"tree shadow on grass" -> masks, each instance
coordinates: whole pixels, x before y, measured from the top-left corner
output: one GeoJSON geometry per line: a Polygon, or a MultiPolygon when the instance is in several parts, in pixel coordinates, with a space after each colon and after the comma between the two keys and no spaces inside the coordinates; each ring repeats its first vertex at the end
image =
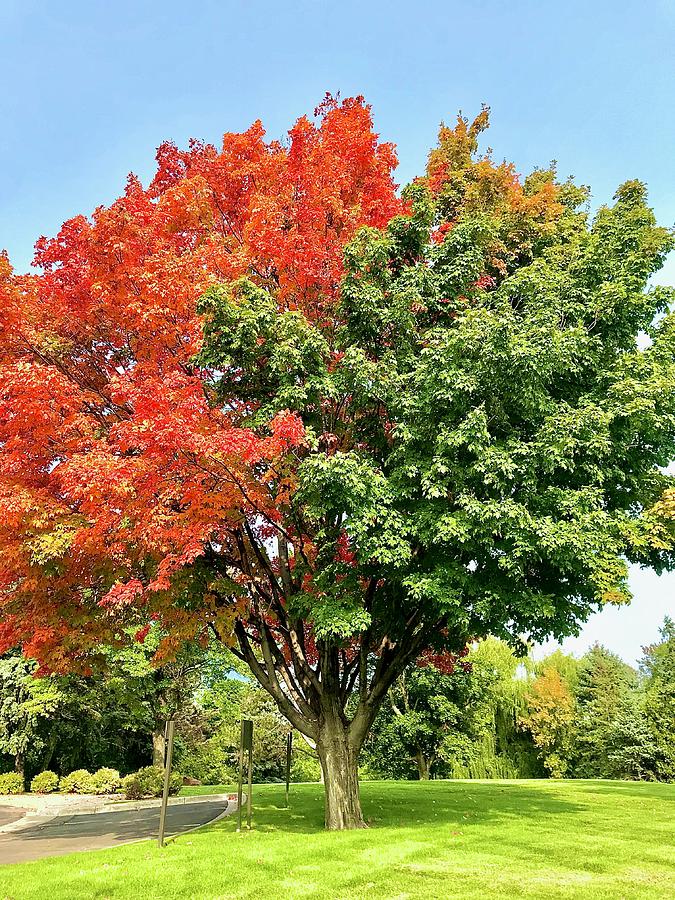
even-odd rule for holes
{"type": "MultiPolygon", "coordinates": [[[[571,815],[584,808],[582,804],[518,784],[451,782],[366,782],[361,785],[363,814],[371,828],[400,827],[427,830],[436,826],[454,825],[459,828],[477,825],[499,818],[539,819],[550,816],[571,815]]],[[[283,805],[283,793],[278,797],[270,796],[268,789],[253,793],[254,827],[257,832],[278,832],[313,833],[323,831],[324,800],[322,785],[306,786],[291,791],[289,809],[283,805]]],[[[227,820],[212,827],[234,829],[234,823],[227,820]]]]}
{"type": "Polygon", "coordinates": [[[675,801],[675,784],[668,784],[661,782],[639,781],[626,781],[594,779],[582,779],[568,782],[590,794],[611,794],[618,797],[632,797],[642,799],[653,799],[669,801],[675,801]]]}

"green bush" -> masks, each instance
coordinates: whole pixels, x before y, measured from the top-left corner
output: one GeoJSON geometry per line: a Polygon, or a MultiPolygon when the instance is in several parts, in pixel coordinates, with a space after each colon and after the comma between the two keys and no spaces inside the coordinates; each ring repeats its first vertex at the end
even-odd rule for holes
{"type": "Polygon", "coordinates": [[[91,783],[92,775],[87,769],[80,769],[74,771],[60,779],[59,787],[62,792],[82,794],[92,792],[92,785],[91,783]]]}
{"type": "Polygon", "coordinates": [[[48,794],[57,790],[59,785],[59,779],[55,772],[48,770],[41,772],[32,779],[30,788],[33,793],[44,794],[48,794]]]}
{"type": "Polygon", "coordinates": [[[119,772],[115,769],[103,767],[98,770],[90,777],[89,784],[89,788],[92,793],[100,795],[107,794],[114,794],[121,786],[121,781],[119,772]]]}
{"type": "MultiPolygon", "coordinates": [[[[159,797],[163,794],[164,771],[161,767],[149,766],[125,777],[122,782],[122,787],[127,799],[134,800],[148,798],[159,797]]],[[[183,775],[173,771],[170,780],[169,795],[177,795],[183,786],[183,775]]]]}
{"type": "Polygon", "coordinates": [[[318,758],[305,752],[295,751],[293,755],[291,769],[291,782],[317,782],[321,780],[321,766],[318,758]]]}
{"type": "Polygon", "coordinates": [[[0,794],[19,794],[24,792],[24,784],[23,777],[17,773],[8,773],[4,774],[0,774],[0,794]]]}
{"type": "Polygon", "coordinates": [[[224,758],[227,753],[219,746],[214,746],[212,742],[208,741],[181,754],[177,762],[183,775],[198,780],[203,784],[229,784],[236,781],[236,770],[227,764],[224,758]]]}

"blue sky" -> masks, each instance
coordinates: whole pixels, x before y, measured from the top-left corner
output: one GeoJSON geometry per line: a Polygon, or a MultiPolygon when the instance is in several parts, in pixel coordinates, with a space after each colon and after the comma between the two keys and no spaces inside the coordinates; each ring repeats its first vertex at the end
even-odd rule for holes
{"type": "MultiPolygon", "coordinates": [[[[36,238],[55,233],[63,220],[117,197],[130,170],[146,180],[152,171],[155,146],[167,138],[183,144],[191,135],[218,143],[223,131],[240,130],[261,117],[271,137],[281,137],[299,114],[311,112],[327,91],[364,95],[373,104],[378,131],[399,146],[401,183],[420,171],[441,119],[452,120],[459,109],[471,116],[487,101],[493,112],[488,142],[498,156],[513,159],[521,173],[556,158],[560,172],[592,186],[594,205],[609,201],[618,183],[636,176],[648,183],[651,200],[662,224],[675,223],[675,103],[675,2],[671,0],[556,2],[473,0],[420,3],[324,0],[145,2],[0,0],[0,248],[6,248],[17,271],[29,267],[36,238]]],[[[643,644],[652,641],[665,612],[675,613],[675,578],[637,572],[632,577],[636,598],[631,609],[608,610],[593,619],[570,649],[580,650],[597,638],[633,662],[643,644]]],[[[657,280],[675,284],[675,264],[671,259],[657,280]]]]}

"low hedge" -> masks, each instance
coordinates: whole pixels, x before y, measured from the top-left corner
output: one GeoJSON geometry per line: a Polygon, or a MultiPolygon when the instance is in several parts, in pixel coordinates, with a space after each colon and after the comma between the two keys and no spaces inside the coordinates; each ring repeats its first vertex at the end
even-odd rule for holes
{"type": "Polygon", "coordinates": [[[91,793],[91,785],[92,773],[85,769],[81,769],[74,771],[60,779],[59,786],[60,791],[66,793],[73,793],[80,794],[91,793]]]}
{"type": "Polygon", "coordinates": [[[20,794],[24,792],[25,787],[23,777],[17,773],[6,773],[4,774],[0,774],[0,794],[20,794]]]}
{"type": "Polygon", "coordinates": [[[45,770],[36,775],[32,780],[30,786],[31,792],[41,794],[47,794],[55,792],[59,786],[59,779],[56,773],[49,770],[45,770]]]}
{"type": "Polygon", "coordinates": [[[100,795],[113,794],[119,790],[122,784],[119,771],[104,767],[92,773],[85,769],[76,770],[61,778],[59,788],[63,793],[96,794],[100,795]]]}
{"type": "Polygon", "coordinates": [[[113,794],[118,791],[121,787],[122,782],[118,771],[110,768],[103,767],[96,771],[89,779],[89,792],[100,795],[107,794],[113,794]]]}
{"type": "MultiPolygon", "coordinates": [[[[161,767],[149,766],[125,777],[122,781],[122,787],[127,799],[134,800],[161,796],[163,792],[164,776],[164,771],[161,767]]],[[[183,786],[183,775],[173,771],[170,778],[169,795],[177,795],[183,786]]]]}

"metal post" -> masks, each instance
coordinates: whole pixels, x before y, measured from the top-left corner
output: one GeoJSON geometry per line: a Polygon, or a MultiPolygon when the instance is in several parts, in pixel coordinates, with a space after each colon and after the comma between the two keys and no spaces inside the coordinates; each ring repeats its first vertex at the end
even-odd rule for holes
{"type": "Polygon", "coordinates": [[[252,739],[248,751],[248,782],[247,805],[247,827],[249,831],[251,830],[252,810],[252,739]]]}
{"type": "Polygon", "coordinates": [[[244,750],[248,750],[248,783],[247,806],[247,823],[249,830],[251,826],[252,792],[252,754],[253,732],[253,722],[250,720],[241,720],[241,727],[239,769],[238,798],[238,824],[237,831],[241,830],[242,787],[243,777],[244,750]]]}
{"type": "Polygon", "coordinates": [[[158,843],[159,847],[164,847],[164,840],[166,817],[169,793],[174,738],[175,724],[174,719],[166,722],[165,731],[165,745],[164,762],[165,766],[163,791],[159,826],[158,843]]]}
{"type": "Polygon", "coordinates": [[[286,778],[285,797],[286,807],[289,807],[289,792],[291,768],[293,734],[291,730],[287,736],[286,759],[286,778]]]}
{"type": "Polygon", "coordinates": [[[241,832],[242,812],[242,798],[243,792],[242,787],[243,771],[244,749],[244,722],[242,719],[240,734],[239,761],[238,788],[237,824],[237,832],[241,832]]]}

